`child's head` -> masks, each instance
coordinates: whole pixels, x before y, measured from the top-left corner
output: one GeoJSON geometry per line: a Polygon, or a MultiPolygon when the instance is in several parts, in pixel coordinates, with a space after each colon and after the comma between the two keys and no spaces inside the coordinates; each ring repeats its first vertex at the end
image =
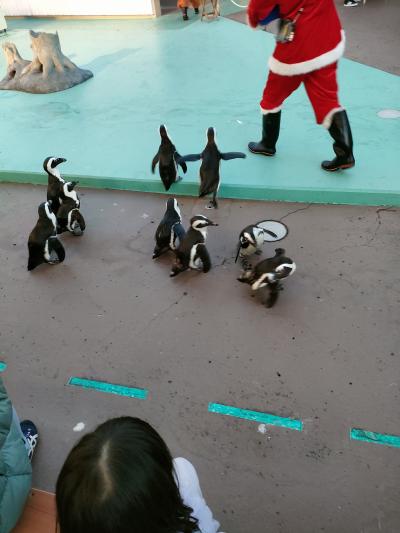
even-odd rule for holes
{"type": "Polygon", "coordinates": [[[190,517],[192,510],[183,504],[174,476],[172,458],[166,444],[155,430],[148,424],[140,419],[129,417],[121,417],[104,422],[93,432],[84,436],[70,452],[58,477],[56,488],[56,501],[60,533],[191,533],[197,530],[196,521],[190,517]]]}

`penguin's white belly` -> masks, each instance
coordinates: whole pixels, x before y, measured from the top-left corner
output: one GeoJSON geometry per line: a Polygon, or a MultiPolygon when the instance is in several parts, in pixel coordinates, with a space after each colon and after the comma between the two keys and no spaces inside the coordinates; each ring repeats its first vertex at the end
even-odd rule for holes
{"type": "Polygon", "coordinates": [[[255,245],[250,244],[245,248],[241,248],[240,256],[242,257],[249,256],[255,253],[257,249],[255,245]]]}
{"type": "MultiPolygon", "coordinates": [[[[46,261],[50,264],[54,264],[59,262],[59,259],[57,254],[53,249],[50,253],[49,248],[49,239],[47,239],[45,243],[44,252],[44,257],[46,261]]],[[[57,238],[55,237],[49,237],[52,238],[57,238]]]]}
{"type": "Polygon", "coordinates": [[[197,251],[198,244],[194,246],[193,246],[190,252],[190,256],[189,267],[192,269],[199,269],[201,266],[201,259],[199,258],[195,258],[197,251]]]}
{"type": "Polygon", "coordinates": [[[46,240],[44,248],[44,258],[48,263],[50,260],[49,246],[49,242],[50,241],[46,240]]]}
{"type": "Polygon", "coordinates": [[[255,234],[256,244],[257,249],[261,248],[264,242],[264,231],[260,229],[258,232],[258,233],[255,234]]]}

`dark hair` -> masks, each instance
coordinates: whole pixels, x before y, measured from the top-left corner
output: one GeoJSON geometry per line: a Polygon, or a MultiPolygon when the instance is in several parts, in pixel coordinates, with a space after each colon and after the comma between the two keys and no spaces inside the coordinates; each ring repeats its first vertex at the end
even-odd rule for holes
{"type": "Polygon", "coordinates": [[[198,531],[197,520],[191,516],[192,509],[183,503],[174,475],[172,457],[165,443],[158,433],[147,423],[139,419],[130,417],[122,417],[109,420],[102,424],[93,432],[84,436],[70,452],[59,474],[56,486],[56,500],[58,520],[61,533],[190,533],[198,531]]]}

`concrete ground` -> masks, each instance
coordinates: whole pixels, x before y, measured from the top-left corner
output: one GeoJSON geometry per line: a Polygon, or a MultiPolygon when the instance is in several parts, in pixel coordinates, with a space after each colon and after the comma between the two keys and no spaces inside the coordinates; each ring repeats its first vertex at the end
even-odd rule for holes
{"type": "MultiPolygon", "coordinates": [[[[400,457],[398,449],[348,440],[351,427],[392,434],[400,434],[399,393],[399,324],[398,245],[399,209],[361,207],[287,204],[222,200],[218,212],[207,212],[220,226],[209,230],[208,246],[215,267],[207,274],[187,272],[171,280],[168,275],[171,256],[152,262],[153,234],[164,209],[165,197],[131,192],[81,190],[82,210],[87,220],[87,233],[81,238],[62,235],[67,254],[64,264],[27,273],[27,237],[36,221],[36,207],[46,195],[43,187],[0,184],[1,315],[0,359],[8,365],[3,377],[20,416],[34,419],[40,430],[40,442],[34,462],[34,486],[52,491],[61,463],[80,435],[72,430],[81,421],[88,431],[109,417],[128,414],[145,418],[159,430],[175,455],[188,457],[196,466],[207,501],[227,533],[376,533],[398,533],[400,526],[400,457]],[[239,270],[234,260],[237,235],[246,224],[265,218],[284,219],[291,231],[282,244],[299,268],[287,282],[276,307],[268,311],[252,296],[250,288],[235,281],[239,270]],[[304,432],[269,426],[264,434],[258,424],[206,412],[209,401],[303,420],[304,432]],[[142,401],[66,386],[71,375],[149,389],[149,399],[142,401]]],[[[185,223],[193,213],[204,213],[204,200],[181,198],[185,223]]],[[[274,245],[265,245],[264,257],[273,253],[274,245]]]]}

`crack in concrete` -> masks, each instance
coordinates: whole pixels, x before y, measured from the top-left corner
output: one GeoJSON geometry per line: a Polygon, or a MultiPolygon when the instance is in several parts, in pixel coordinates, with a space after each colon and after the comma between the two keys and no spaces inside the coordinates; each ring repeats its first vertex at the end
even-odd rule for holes
{"type": "Polygon", "coordinates": [[[279,221],[281,221],[291,215],[301,211],[308,210],[312,205],[313,204],[309,204],[305,207],[299,208],[295,210],[288,213],[279,219],[279,221]]]}
{"type": "Polygon", "coordinates": [[[181,297],[176,300],[172,303],[166,308],[160,311],[153,316],[149,321],[137,334],[138,335],[142,334],[145,330],[147,330],[149,326],[161,316],[171,309],[174,305],[178,305],[184,297],[186,295],[182,293],[181,297]]]}
{"type": "Polygon", "coordinates": [[[378,208],[376,211],[376,219],[377,225],[375,230],[371,238],[367,240],[366,246],[372,243],[375,239],[382,224],[381,212],[387,211],[390,212],[396,212],[396,209],[393,209],[394,206],[391,206],[383,208],[378,208]]]}

